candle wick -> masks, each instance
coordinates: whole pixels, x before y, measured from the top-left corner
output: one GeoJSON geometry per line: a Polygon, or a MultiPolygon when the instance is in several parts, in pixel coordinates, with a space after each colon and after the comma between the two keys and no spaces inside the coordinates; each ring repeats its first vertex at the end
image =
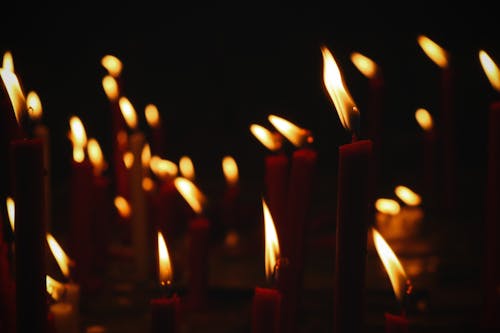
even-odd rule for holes
{"type": "Polygon", "coordinates": [[[280,271],[281,271],[289,265],[289,260],[286,258],[281,257],[279,258],[278,258],[274,267],[273,272],[271,278],[271,282],[274,287],[276,287],[279,281],[280,275],[280,271]]]}
{"type": "Polygon", "coordinates": [[[167,280],[166,282],[162,281],[161,280],[160,287],[160,291],[161,295],[167,298],[170,298],[173,294],[173,285],[171,280],[167,280]]]}

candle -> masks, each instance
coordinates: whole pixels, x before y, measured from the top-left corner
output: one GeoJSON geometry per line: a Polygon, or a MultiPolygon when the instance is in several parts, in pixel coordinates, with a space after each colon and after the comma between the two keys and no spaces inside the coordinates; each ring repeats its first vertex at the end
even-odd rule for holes
{"type": "MultiPolygon", "coordinates": [[[[9,250],[9,245],[4,241],[2,232],[0,227],[0,331],[11,332],[15,332],[16,317],[15,304],[16,301],[15,296],[15,283],[9,257],[10,257],[9,250]]],[[[0,223],[3,222],[0,217],[0,223]]]]}
{"type": "Polygon", "coordinates": [[[159,111],[156,105],[150,103],[146,105],[145,110],[145,117],[150,130],[149,136],[150,134],[149,140],[151,143],[152,154],[162,156],[166,153],[165,146],[166,143],[165,130],[162,123],[159,111]]]}
{"type": "Polygon", "coordinates": [[[237,245],[227,241],[234,237],[238,238],[238,227],[240,215],[240,211],[239,202],[241,189],[239,183],[239,175],[238,166],[235,160],[232,156],[224,156],[222,159],[222,168],[225,180],[225,189],[223,195],[221,207],[221,219],[223,224],[226,229],[226,245],[237,245]]]}
{"type": "MultiPolygon", "coordinates": [[[[436,137],[433,118],[429,112],[423,108],[419,108],[415,113],[415,117],[417,122],[423,130],[423,164],[422,168],[423,172],[422,183],[422,190],[429,202],[433,203],[436,189],[435,187],[436,177],[435,173],[436,165],[436,137]]],[[[430,207],[433,209],[436,207],[430,207]]]]}
{"type": "Polygon", "coordinates": [[[67,301],[66,296],[66,286],[48,275],[46,277],[46,290],[53,300],[49,306],[49,314],[53,315],[54,324],[56,332],[79,333],[79,323],[78,314],[73,304],[67,301]]]}
{"type": "Polygon", "coordinates": [[[172,286],[173,272],[168,250],[165,240],[162,233],[158,230],[158,272],[160,284],[162,288],[166,289],[167,294],[156,298],[152,299],[150,303],[151,307],[151,333],[174,333],[179,331],[180,309],[180,297],[176,294],[170,295],[172,286]]]}
{"type": "Polygon", "coordinates": [[[367,235],[367,229],[372,217],[372,186],[371,165],[373,153],[372,140],[355,140],[358,133],[359,112],[344,84],[340,71],[331,52],[324,46],[322,50],[324,65],[324,84],[336,108],[343,126],[350,129],[354,140],[350,143],[339,146],[337,202],[336,241],[334,277],[334,333],[361,331],[363,326],[364,288],[367,235]]]}

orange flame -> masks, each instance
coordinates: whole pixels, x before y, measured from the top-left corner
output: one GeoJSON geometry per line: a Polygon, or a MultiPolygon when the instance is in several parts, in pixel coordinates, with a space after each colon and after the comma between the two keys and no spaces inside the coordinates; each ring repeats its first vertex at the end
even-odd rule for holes
{"type": "Polygon", "coordinates": [[[194,165],[191,159],[187,156],[182,156],[179,161],[179,169],[180,173],[183,177],[193,181],[195,180],[195,174],[194,165]]]}
{"type": "Polygon", "coordinates": [[[61,271],[66,278],[69,278],[70,274],[70,266],[74,266],[75,264],[73,260],[69,258],[69,257],[62,248],[53,236],[49,233],[46,234],[46,239],[53,255],[61,271]]]}
{"type": "Polygon", "coordinates": [[[422,200],[420,196],[409,188],[405,186],[400,185],[395,187],[395,193],[399,198],[401,200],[406,204],[410,206],[416,206],[420,204],[422,200]]]}
{"type": "Polygon", "coordinates": [[[353,63],[362,74],[369,79],[373,79],[377,74],[379,70],[377,65],[374,61],[367,57],[357,52],[353,52],[351,55],[351,60],[353,63]]]}
{"type": "Polygon", "coordinates": [[[282,146],[282,142],[281,137],[273,133],[264,127],[253,123],[250,127],[250,130],[255,137],[267,148],[272,151],[278,151],[282,146]]]}
{"type": "Polygon", "coordinates": [[[115,78],[110,75],[106,75],[102,80],[102,85],[106,95],[110,101],[114,101],[118,100],[119,94],[119,89],[118,84],[115,78]]]}
{"type": "Polygon", "coordinates": [[[13,108],[17,122],[20,124],[21,122],[22,115],[26,110],[26,103],[24,95],[20,83],[16,74],[10,71],[0,67],[0,76],[5,86],[10,99],[11,104],[13,108]]]}
{"type": "Polygon", "coordinates": [[[116,78],[116,77],[120,76],[123,67],[122,63],[116,56],[110,55],[105,55],[101,60],[101,65],[107,70],[110,75],[116,78]]]}
{"type": "Polygon", "coordinates": [[[66,288],[63,283],[60,282],[54,279],[48,275],[46,275],[46,290],[49,295],[56,301],[61,299],[65,293],[66,288]]]}
{"type": "Polygon", "coordinates": [[[128,151],[123,154],[123,161],[125,165],[126,168],[129,169],[131,168],[134,162],[134,156],[132,152],[128,151]]]}
{"type": "Polygon", "coordinates": [[[28,113],[31,119],[36,120],[37,120],[41,119],[42,115],[42,106],[41,101],[39,97],[36,92],[32,91],[30,91],[27,96],[26,99],[27,106],[28,110],[28,113]]]}
{"type": "Polygon", "coordinates": [[[421,127],[424,131],[430,131],[432,130],[434,126],[433,124],[433,120],[431,115],[426,109],[420,108],[416,110],[415,115],[416,120],[421,127]]]}
{"type": "Polygon", "coordinates": [[[160,157],[155,155],[151,157],[150,164],[150,168],[153,173],[158,177],[162,179],[166,179],[170,177],[174,177],[178,174],[178,169],[177,165],[173,162],[169,160],[160,158],[160,157]]]}
{"type": "Polygon", "coordinates": [[[298,147],[302,147],[306,143],[313,143],[313,138],[311,132],[303,128],[297,126],[291,122],[281,117],[274,115],[269,115],[268,119],[279,132],[291,142],[294,146],[298,147]]]}
{"type": "Polygon", "coordinates": [[[6,197],[6,202],[8,217],[12,232],[13,231],[15,231],[15,204],[14,200],[10,197],[6,197]]]}
{"type": "Polygon", "coordinates": [[[147,122],[150,127],[154,128],[158,128],[161,123],[160,116],[158,109],[154,104],[147,104],[145,108],[145,117],[147,122]]]}
{"type": "Polygon", "coordinates": [[[165,240],[161,232],[158,230],[158,249],[159,281],[162,286],[171,285],[173,277],[173,271],[168,250],[165,240]]]}
{"type": "Polygon", "coordinates": [[[204,194],[199,190],[193,182],[188,179],[181,177],[175,177],[174,183],[177,189],[193,210],[196,214],[201,214],[203,210],[203,206],[204,206],[206,202],[206,198],[204,194]]]}
{"type": "Polygon", "coordinates": [[[232,156],[225,156],[222,160],[222,167],[223,171],[226,181],[229,185],[235,185],[238,183],[239,177],[238,167],[236,162],[232,156]]]}
{"type": "Polygon", "coordinates": [[[105,160],[100,146],[97,140],[93,138],[88,139],[87,149],[89,157],[89,158],[94,168],[94,173],[97,175],[101,175],[103,171],[107,168],[107,164],[105,160]]]}
{"type": "Polygon", "coordinates": [[[420,35],[416,38],[418,43],[422,49],[431,60],[441,68],[447,68],[449,64],[449,56],[445,50],[440,46],[436,43],[424,35],[420,35]]]}
{"type": "Polygon", "coordinates": [[[119,214],[122,218],[126,219],[130,218],[131,214],[132,214],[132,210],[128,202],[124,197],[120,196],[116,196],[114,200],[114,204],[119,214]]]}
{"type": "Polygon", "coordinates": [[[142,165],[144,168],[148,168],[150,164],[151,156],[151,151],[150,146],[147,142],[143,147],[141,154],[141,161],[142,165]]]}
{"type": "Polygon", "coordinates": [[[395,215],[399,213],[400,211],[400,206],[398,202],[392,199],[382,198],[378,199],[377,199],[375,203],[375,207],[379,212],[391,215],[395,215]]]}
{"type": "Polygon", "coordinates": [[[12,54],[10,51],[6,51],[4,54],[3,59],[2,68],[13,73],[15,72],[14,69],[14,63],[12,54]]]}
{"type": "Polygon", "coordinates": [[[153,180],[149,177],[144,177],[142,181],[142,187],[145,192],[149,192],[153,190],[155,188],[155,184],[153,180]]]}
{"type": "Polygon", "coordinates": [[[82,162],[85,158],[85,152],[84,150],[87,144],[87,138],[85,129],[80,119],[76,116],[72,116],[70,119],[70,133],[69,137],[73,144],[73,159],[77,162],[82,162]]]}
{"type": "Polygon", "coordinates": [[[137,127],[138,123],[137,115],[135,109],[129,99],[125,97],[120,97],[119,102],[120,109],[123,116],[127,124],[130,129],[134,129],[137,127]]]}
{"type": "Polygon", "coordinates": [[[262,199],[264,219],[265,235],[265,270],[267,279],[270,280],[275,273],[275,269],[279,259],[280,255],[280,250],[278,238],[276,230],[273,219],[266,202],[262,199]]]}
{"type": "Polygon", "coordinates": [[[484,50],[480,50],[479,53],[480,62],[485,73],[490,83],[494,89],[500,92],[500,71],[498,67],[492,59],[484,50]]]}

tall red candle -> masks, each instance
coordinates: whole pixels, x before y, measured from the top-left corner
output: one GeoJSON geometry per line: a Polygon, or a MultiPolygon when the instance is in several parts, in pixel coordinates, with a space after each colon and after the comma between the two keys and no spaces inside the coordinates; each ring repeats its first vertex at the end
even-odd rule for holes
{"type": "MultiPolygon", "coordinates": [[[[435,189],[436,175],[436,136],[433,119],[430,113],[426,109],[420,108],[415,113],[415,118],[423,131],[422,136],[422,159],[423,163],[422,167],[423,173],[421,176],[421,189],[427,199],[428,197],[428,202],[433,203],[435,200],[435,195],[436,187],[435,189]]],[[[430,207],[433,209],[436,207],[430,207]]]]}
{"type": "MultiPolygon", "coordinates": [[[[9,245],[2,238],[3,236],[0,230],[0,331],[10,333],[15,333],[16,315],[15,283],[9,258],[9,245]]],[[[2,222],[1,217],[0,222],[2,222]]]]}
{"type": "Polygon", "coordinates": [[[408,333],[409,331],[409,324],[408,320],[405,315],[395,315],[390,313],[386,313],[384,314],[385,320],[385,332],[388,333],[408,333]]]}

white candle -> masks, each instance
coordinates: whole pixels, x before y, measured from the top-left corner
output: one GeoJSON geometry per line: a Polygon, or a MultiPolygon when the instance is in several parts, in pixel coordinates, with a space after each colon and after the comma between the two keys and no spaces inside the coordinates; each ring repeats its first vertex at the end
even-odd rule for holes
{"type": "Polygon", "coordinates": [[[54,322],[56,329],[58,333],[79,333],[77,318],[75,316],[75,312],[72,305],[68,303],[62,302],[58,302],[50,305],[50,312],[54,314],[54,322]]]}

